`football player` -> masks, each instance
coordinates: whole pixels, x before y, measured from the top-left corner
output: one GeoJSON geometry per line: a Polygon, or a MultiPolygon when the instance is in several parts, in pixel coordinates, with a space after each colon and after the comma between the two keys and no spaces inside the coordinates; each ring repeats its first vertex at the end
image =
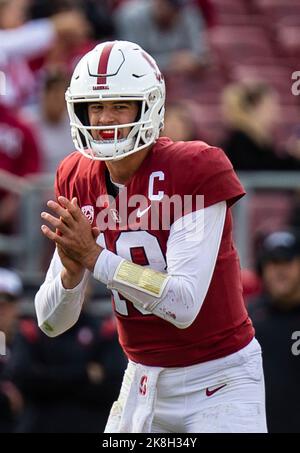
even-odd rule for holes
{"type": "Polygon", "coordinates": [[[166,137],[160,137],[164,118],[165,86],[163,77],[154,59],[137,44],[121,41],[101,43],[84,56],[75,69],[66,97],[73,140],[77,151],[65,158],[58,168],[56,183],[57,199],[47,202],[51,212],[43,212],[42,217],[50,226],[42,225],[42,233],[56,244],[56,250],[45,280],[36,296],[35,302],[39,326],[49,336],[59,335],[76,323],[81,309],[89,274],[112,290],[120,343],[129,360],[119,397],[112,407],[105,432],[266,432],[263,373],[260,347],[254,336],[254,331],[243,302],[239,260],[232,238],[231,206],[244,195],[244,191],[229,161],[221,150],[199,141],[174,143],[166,137]]]}

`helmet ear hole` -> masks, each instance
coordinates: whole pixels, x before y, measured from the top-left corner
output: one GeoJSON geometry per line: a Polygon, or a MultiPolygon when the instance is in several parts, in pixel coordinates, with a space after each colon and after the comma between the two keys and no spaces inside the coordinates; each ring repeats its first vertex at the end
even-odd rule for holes
{"type": "Polygon", "coordinates": [[[164,127],[164,115],[165,109],[164,104],[159,111],[160,122],[159,125],[159,132],[163,131],[164,127]]]}
{"type": "MultiPolygon", "coordinates": [[[[88,103],[77,103],[75,104],[74,105],[74,110],[75,114],[78,118],[84,127],[85,126],[90,126],[90,124],[88,114],[88,103]]],[[[85,137],[83,133],[79,130],[79,135],[84,148],[88,148],[88,145],[85,137]]]]}
{"type": "Polygon", "coordinates": [[[79,131],[80,138],[82,142],[84,148],[88,148],[88,145],[84,136],[82,133],[82,132],[79,131]]]}
{"type": "Polygon", "coordinates": [[[135,122],[139,122],[141,120],[142,110],[142,104],[143,104],[142,102],[138,102],[138,110],[135,120],[135,122]]]}
{"type": "Polygon", "coordinates": [[[84,102],[85,103],[75,103],[74,106],[74,111],[76,115],[84,127],[85,126],[90,126],[90,124],[88,114],[88,103],[84,102]]]}

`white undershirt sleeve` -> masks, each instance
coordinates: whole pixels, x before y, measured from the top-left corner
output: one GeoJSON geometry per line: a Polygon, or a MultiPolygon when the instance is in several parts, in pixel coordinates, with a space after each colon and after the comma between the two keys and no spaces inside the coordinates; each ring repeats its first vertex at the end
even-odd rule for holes
{"type": "Polygon", "coordinates": [[[145,292],[114,280],[114,276],[123,259],[109,251],[103,250],[98,259],[94,271],[94,277],[106,284],[110,288],[116,290],[136,306],[164,319],[179,328],[187,328],[192,324],[199,312],[203,303],[209,287],[217,258],[223,232],[226,213],[226,202],[222,201],[209,207],[187,215],[180,219],[172,225],[167,246],[167,251],[166,255],[168,280],[160,297],[156,297],[145,292]]]}
{"type": "Polygon", "coordinates": [[[43,52],[49,48],[54,41],[56,34],[53,24],[49,19],[40,19],[38,20],[30,21],[20,27],[9,30],[0,30],[0,51],[8,58],[32,57],[33,56],[43,52]]]}
{"type": "MultiPolygon", "coordinates": [[[[113,280],[116,270],[124,259],[109,251],[103,250],[98,259],[94,270],[94,277],[119,292],[136,306],[164,319],[179,328],[187,328],[194,321],[200,310],[210,284],[216,261],[222,236],[226,212],[226,202],[220,202],[203,210],[187,215],[172,225],[167,246],[167,282],[162,293],[161,297],[155,297],[138,289],[127,286],[113,280]]],[[[49,336],[57,336],[73,326],[78,319],[84,299],[85,291],[90,273],[86,271],[81,282],[74,289],[65,289],[62,284],[60,275],[63,266],[56,250],[45,279],[35,298],[35,304],[39,327],[49,336]]]]}
{"type": "Polygon", "coordinates": [[[35,297],[35,305],[37,316],[39,326],[44,333],[51,337],[59,335],[69,329],[75,324],[79,317],[84,299],[86,286],[90,275],[90,271],[86,271],[80,283],[74,289],[65,289],[62,284],[61,279],[61,272],[63,267],[57,251],[55,251],[44,282],[41,286],[35,297]]]}

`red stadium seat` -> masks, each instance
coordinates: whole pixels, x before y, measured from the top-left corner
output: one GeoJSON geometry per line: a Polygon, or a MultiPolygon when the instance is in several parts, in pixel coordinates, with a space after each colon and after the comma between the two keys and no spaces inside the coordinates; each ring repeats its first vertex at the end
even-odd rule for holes
{"type": "Polygon", "coordinates": [[[194,103],[194,105],[189,106],[194,119],[198,133],[198,138],[216,146],[222,142],[225,132],[225,127],[223,122],[221,110],[218,104],[214,106],[197,103],[199,104],[194,103]]]}
{"type": "Polygon", "coordinates": [[[280,26],[300,26],[300,11],[299,11],[295,14],[288,14],[279,19],[278,18],[277,24],[280,26]]]}
{"type": "MultiPolygon", "coordinates": [[[[287,227],[289,224],[293,207],[293,197],[290,193],[283,191],[273,191],[270,190],[266,191],[258,191],[251,196],[249,204],[249,220],[250,244],[252,244],[251,249],[254,250],[257,237],[262,237],[273,231],[280,230],[287,227]]],[[[251,261],[254,265],[254,257],[249,257],[251,261]]]]}
{"type": "Polygon", "coordinates": [[[168,97],[168,101],[176,101],[178,97],[191,100],[196,100],[206,104],[215,104],[219,103],[220,97],[220,93],[229,79],[226,76],[226,72],[220,68],[216,67],[212,67],[200,72],[198,76],[188,79],[185,77],[180,77],[176,75],[168,76],[166,80],[168,97]]]}
{"type": "Polygon", "coordinates": [[[246,62],[249,57],[255,57],[259,56],[264,57],[270,57],[274,56],[273,48],[263,28],[259,27],[239,27],[241,26],[232,27],[218,26],[209,31],[209,40],[212,47],[216,52],[219,58],[225,62],[227,61],[246,62]]]}
{"type": "Polygon", "coordinates": [[[265,193],[261,192],[255,194],[251,200],[251,230],[255,233],[266,231],[277,230],[288,224],[292,206],[292,196],[288,193],[276,191],[276,197],[273,190],[265,193]]]}
{"type": "Polygon", "coordinates": [[[225,9],[225,11],[219,11],[217,17],[217,24],[224,26],[258,26],[258,25],[262,26],[265,24],[265,20],[264,16],[257,14],[250,14],[246,13],[246,14],[227,13],[225,9]]]}
{"type": "Polygon", "coordinates": [[[288,56],[297,58],[300,57],[300,26],[285,26],[283,25],[278,27],[277,32],[277,36],[278,42],[283,54],[288,56]]]}
{"type": "Polygon", "coordinates": [[[263,56],[257,55],[259,56],[252,56],[247,59],[247,63],[246,64],[259,67],[266,67],[271,66],[275,67],[276,66],[282,68],[286,68],[290,70],[295,70],[295,67],[297,67],[298,63],[294,58],[287,56],[279,56],[275,55],[271,56],[263,56]]]}
{"type": "Polygon", "coordinates": [[[239,0],[211,0],[211,2],[216,10],[217,16],[219,12],[224,12],[230,14],[245,14],[248,12],[247,3],[239,0]]]}
{"type": "Polygon", "coordinates": [[[256,0],[256,5],[258,10],[270,19],[277,21],[285,17],[290,16],[299,16],[300,12],[300,4],[298,0],[256,0]]]}

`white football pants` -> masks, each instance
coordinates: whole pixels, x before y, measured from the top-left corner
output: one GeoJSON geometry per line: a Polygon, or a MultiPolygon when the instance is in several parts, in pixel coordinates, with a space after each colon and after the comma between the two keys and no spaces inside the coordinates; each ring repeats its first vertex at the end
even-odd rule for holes
{"type": "Polygon", "coordinates": [[[125,373],[119,399],[114,404],[106,427],[105,432],[142,432],[165,433],[260,433],[267,432],[266,421],[264,379],[262,365],[261,349],[258,340],[254,339],[246,347],[239,351],[226,357],[186,367],[170,368],[149,367],[130,362],[125,373]]]}

